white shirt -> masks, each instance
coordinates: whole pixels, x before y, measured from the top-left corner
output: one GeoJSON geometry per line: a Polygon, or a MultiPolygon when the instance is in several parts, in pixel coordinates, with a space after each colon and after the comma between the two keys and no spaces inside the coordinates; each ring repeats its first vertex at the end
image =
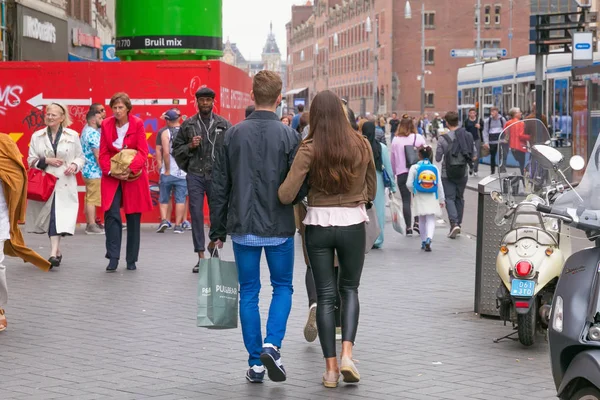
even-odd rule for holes
{"type": "MultiPolygon", "coordinates": [[[[10,226],[9,213],[2,185],[2,181],[0,181],[0,246],[2,246],[2,241],[6,240],[10,240],[10,226]]],[[[2,261],[3,255],[0,253],[0,264],[2,261]]],[[[4,251],[1,249],[0,247],[0,251],[4,251]]]]}
{"type": "Polygon", "coordinates": [[[116,126],[118,137],[113,143],[114,147],[120,150],[123,148],[123,142],[126,134],[129,128],[129,122],[120,127],[116,126]]]}
{"type": "Polygon", "coordinates": [[[323,227],[342,226],[349,226],[359,224],[365,222],[369,222],[369,220],[365,205],[361,204],[360,206],[354,207],[308,207],[306,216],[303,222],[304,225],[314,225],[323,227]]]}

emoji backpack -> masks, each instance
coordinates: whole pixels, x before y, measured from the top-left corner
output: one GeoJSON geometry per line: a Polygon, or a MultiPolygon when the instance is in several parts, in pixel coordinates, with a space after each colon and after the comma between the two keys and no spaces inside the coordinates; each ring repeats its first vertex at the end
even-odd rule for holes
{"type": "Polygon", "coordinates": [[[423,193],[435,193],[437,199],[438,185],[439,181],[438,176],[438,170],[427,158],[417,163],[417,169],[416,176],[414,182],[414,193],[420,192],[423,193]]]}

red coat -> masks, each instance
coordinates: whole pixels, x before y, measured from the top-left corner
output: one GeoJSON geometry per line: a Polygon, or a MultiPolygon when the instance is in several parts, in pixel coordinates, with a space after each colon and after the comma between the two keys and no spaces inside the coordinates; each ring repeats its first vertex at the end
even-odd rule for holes
{"type": "Polygon", "coordinates": [[[101,187],[102,201],[102,209],[107,212],[110,208],[119,184],[122,184],[122,201],[121,206],[126,214],[139,213],[150,211],[152,207],[147,170],[148,146],[143,122],[139,117],[129,115],[129,127],[123,142],[123,149],[137,149],[137,154],[130,166],[130,170],[134,173],[142,172],[138,179],[131,181],[122,181],[108,175],[111,163],[109,159],[120,151],[112,145],[117,138],[116,120],[113,116],[106,119],[102,123],[99,155],[99,162],[102,173],[101,187]]]}
{"type": "Polygon", "coordinates": [[[511,149],[523,152],[527,152],[527,142],[531,140],[531,136],[525,133],[525,123],[518,119],[514,118],[506,123],[505,128],[508,127],[509,139],[509,146],[511,149]]]}

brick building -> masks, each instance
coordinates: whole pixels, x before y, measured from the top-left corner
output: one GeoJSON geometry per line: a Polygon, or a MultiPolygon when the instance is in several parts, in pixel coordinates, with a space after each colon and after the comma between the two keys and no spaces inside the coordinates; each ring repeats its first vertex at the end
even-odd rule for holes
{"type": "MultiPolygon", "coordinates": [[[[458,68],[475,61],[468,58],[451,58],[451,49],[476,48],[476,0],[436,1],[432,0],[410,0],[412,19],[405,19],[405,0],[316,0],[303,6],[292,6],[292,19],[287,26],[288,76],[287,104],[302,101],[308,102],[320,90],[328,88],[347,98],[352,108],[360,114],[374,113],[408,112],[415,115],[420,112],[421,38],[421,4],[425,1],[425,48],[426,74],[426,112],[443,112],[456,108],[456,79],[458,68]]],[[[528,54],[530,3],[513,0],[481,0],[481,48],[507,48],[510,58],[528,54]]]]}

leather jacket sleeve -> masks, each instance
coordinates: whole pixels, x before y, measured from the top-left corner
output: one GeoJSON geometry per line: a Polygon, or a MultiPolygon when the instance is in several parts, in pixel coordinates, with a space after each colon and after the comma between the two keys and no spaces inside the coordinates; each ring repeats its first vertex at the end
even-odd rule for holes
{"type": "Polygon", "coordinates": [[[298,196],[306,180],[310,168],[311,160],[311,152],[309,146],[309,144],[303,143],[299,148],[295,157],[293,157],[291,161],[293,161],[289,172],[285,180],[278,189],[278,196],[282,204],[290,204],[296,201],[301,201],[302,198],[298,199],[298,196]]]}
{"type": "Polygon", "coordinates": [[[227,150],[227,133],[222,145],[218,147],[217,152],[213,166],[212,175],[212,184],[210,202],[210,217],[211,225],[209,235],[211,241],[221,240],[222,242],[226,242],[227,230],[228,207],[231,189],[231,180],[227,150]]]}
{"type": "Polygon", "coordinates": [[[189,144],[193,135],[193,130],[189,123],[190,120],[188,118],[182,125],[179,133],[173,142],[173,149],[172,154],[179,168],[187,173],[191,156],[199,149],[190,149],[189,144]]]}

